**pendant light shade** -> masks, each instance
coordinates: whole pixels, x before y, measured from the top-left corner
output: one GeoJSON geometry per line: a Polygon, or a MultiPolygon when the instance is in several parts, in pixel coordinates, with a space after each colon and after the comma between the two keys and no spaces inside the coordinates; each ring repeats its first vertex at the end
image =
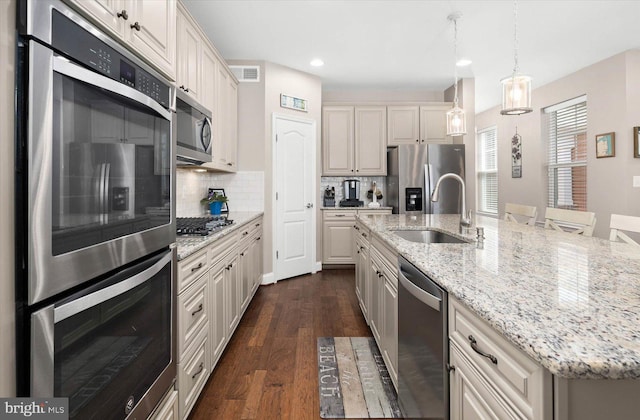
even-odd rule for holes
{"type": "Polygon", "coordinates": [[[530,112],[532,112],[531,103],[531,78],[528,76],[514,73],[514,74],[501,80],[502,88],[502,106],[501,115],[518,115],[530,112]]]}
{"type": "Polygon", "coordinates": [[[454,102],[454,107],[446,113],[447,135],[452,136],[458,136],[466,134],[466,121],[465,114],[464,110],[457,105],[457,101],[454,102]]]}
{"type": "Polygon", "coordinates": [[[517,0],[514,0],[514,67],[512,75],[501,80],[502,88],[502,106],[501,115],[519,115],[532,112],[531,101],[531,77],[519,73],[518,58],[518,42],[517,19],[517,0]]]}
{"type": "Polygon", "coordinates": [[[463,15],[459,12],[454,12],[448,16],[448,20],[453,22],[454,26],[454,99],[453,108],[446,113],[446,118],[447,136],[460,136],[466,134],[466,122],[465,113],[463,109],[458,106],[458,90],[457,63],[458,60],[457,55],[457,20],[463,15]]]}

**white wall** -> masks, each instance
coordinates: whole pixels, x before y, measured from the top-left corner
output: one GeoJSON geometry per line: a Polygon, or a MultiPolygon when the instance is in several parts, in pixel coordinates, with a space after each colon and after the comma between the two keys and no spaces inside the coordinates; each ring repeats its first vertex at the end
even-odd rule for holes
{"type": "Polygon", "coordinates": [[[14,37],[15,19],[15,0],[2,0],[0,4],[0,159],[0,196],[3,202],[0,208],[0,363],[0,397],[8,397],[15,396],[15,333],[14,274],[14,135],[14,67],[15,41],[14,37]]]}
{"type": "Polygon", "coordinates": [[[499,213],[503,214],[505,202],[511,202],[538,206],[539,219],[544,218],[544,211],[547,205],[547,189],[545,139],[542,134],[541,110],[545,107],[586,94],[588,122],[587,163],[587,210],[595,212],[598,220],[594,234],[599,237],[608,238],[610,213],[615,213],[640,216],[640,188],[632,188],[632,176],[640,174],[640,159],[633,159],[633,126],[640,126],[640,51],[629,51],[609,58],[551,83],[533,90],[532,95],[533,113],[517,116],[501,116],[498,106],[476,115],[476,125],[478,130],[495,125],[498,131],[498,169],[499,213]],[[511,178],[511,164],[510,139],[515,134],[516,126],[523,143],[522,178],[511,178]],[[595,159],[595,135],[607,132],[616,132],[615,157],[595,159]]]}

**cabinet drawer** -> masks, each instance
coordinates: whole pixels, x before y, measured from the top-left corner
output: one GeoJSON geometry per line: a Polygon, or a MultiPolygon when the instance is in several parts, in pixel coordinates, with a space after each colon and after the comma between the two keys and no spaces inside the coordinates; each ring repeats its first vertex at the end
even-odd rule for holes
{"type": "Polygon", "coordinates": [[[196,341],[197,345],[187,353],[184,361],[178,364],[178,376],[179,404],[180,418],[185,418],[194,405],[207,381],[210,372],[209,367],[208,337],[206,331],[199,334],[196,341]]]}
{"type": "Polygon", "coordinates": [[[212,267],[218,260],[226,255],[231,248],[235,247],[238,240],[238,231],[234,232],[215,241],[209,248],[210,252],[210,256],[209,260],[212,267]]]}
{"type": "Polygon", "coordinates": [[[150,419],[153,420],[179,420],[178,395],[178,391],[173,389],[173,385],[171,390],[165,397],[159,406],[153,414],[150,419]]]}
{"type": "Polygon", "coordinates": [[[366,227],[361,223],[361,222],[357,221],[354,225],[354,230],[355,238],[359,238],[364,241],[368,244],[371,237],[370,230],[366,227]]]}
{"type": "Polygon", "coordinates": [[[207,249],[203,249],[186,259],[179,262],[178,267],[178,277],[179,281],[178,292],[181,293],[192,282],[208,270],[208,264],[207,249]]]}
{"type": "Polygon", "coordinates": [[[355,210],[323,210],[323,218],[325,221],[330,220],[337,220],[335,221],[343,220],[341,221],[350,220],[355,220],[357,211],[355,210]]]}
{"type": "Polygon", "coordinates": [[[481,376],[485,378],[509,401],[527,418],[547,418],[549,407],[545,407],[544,403],[551,400],[551,374],[528,356],[509,342],[485,322],[477,317],[454,298],[450,296],[449,321],[449,331],[450,337],[479,371],[481,376]],[[471,344],[475,339],[475,345],[478,350],[493,356],[496,363],[474,350],[471,344]]]}
{"type": "Polygon", "coordinates": [[[208,275],[204,275],[182,293],[178,297],[178,360],[182,360],[184,354],[187,348],[191,346],[199,332],[206,326],[209,318],[209,302],[207,298],[208,292],[208,275]]]}
{"type": "Polygon", "coordinates": [[[392,210],[390,209],[386,209],[376,210],[369,209],[365,210],[358,210],[358,216],[361,217],[376,216],[392,214],[392,210]]]}
{"type": "Polygon", "coordinates": [[[382,261],[390,272],[397,280],[398,274],[398,256],[397,252],[393,250],[382,240],[377,236],[372,239],[372,244],[374,248],[378,251],[381,257],[382,261]]]}

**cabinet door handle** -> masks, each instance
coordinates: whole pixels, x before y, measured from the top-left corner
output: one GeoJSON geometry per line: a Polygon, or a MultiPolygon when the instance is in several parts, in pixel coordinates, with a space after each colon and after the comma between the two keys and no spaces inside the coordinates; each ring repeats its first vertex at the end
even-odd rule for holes
{"type": "Polygon", "coordinates": [[[258,223],[254,225],[256,226],[254,227],[259,227],[260,225],[260,223],[258,223]]]}
{"type": "Polygon", "coordinates": [[[363,232],[362,235],[362,236],[366,238],[367,236],[367,234],[363,232]]]}
{"type": "Polygon", "coordinates": [[[139,31],[141,30],[141,28],[139,24],[139,22],[135,22],[134,24],[130,25],[131,28],[136,30],[139,31]]]}
{"type": "Polygon", "coordinates": [[[198,309],[196,309],[196,310],[192,312],[192,317],[196,315],[197,313],[202,311],[203,309],[203,305],[201,302],[198,307],[198,309]]]}
{"type": "Polygon", "coordinates": [[[337,217],[344,217],[347,215],[343,214],[337,214],[333,216],[337,217]]]}
{"type": "Polygon", "coordinates": [[[196,372],[192,375],[192,379],[194,379],[200,374],[201,374],[204,368],[204,365],[202,361],[199,366],[199,368],[197,372],[196,372]]]}
{"type": "Polygon", "coordinates": [[[358,230],[359,231],[360,230],[358,226],[354,225],[354,229],[358,230]]]}
{"type": "Polygon", "coordinates": [[[246,255],[244,253],[240,253],[240,256],[243,257],[246,255]]]}
{"type": "Polygon", "coordinates": [[[255,240],[259,241],[261,238],[262,237],[259,237],[255,240]]]}
{"type": "Polygon", "coordinates": [[[201,261],[198,265],[198,266],[191,268],[191,271],[192,273],[198,270],[203,267],[203,263],[201,261]]]}
{"type": "Polygon", "coordinates": [[[446,366],[447,371],[450,373],[450,372],[454,372],[456,370],[455,366],[448,364],[446,366]]]}
{"type": "Polygon", "coordinates": [[[233,166],[233,163],[230,162],[226,164],[229,166],[233,166]]]}
{"type": "Polygon", "coordinates": [[[119,18],[123,18],[124,20],[128,20],[128,14],[126,10],[124,8],[122,11],[117,13],[117,17],[119,18]]]}
{"type": "Polygon", "coordinates": [[[248,231],[244,231],[246,232],[243,232],[242,236],[244,236],[248,235],[248,231]]]}
{"type": "Polygon", "coordinates": [[[498,361],[496,357],[493,355],[482,351],[478,348],[476,339],[471,335],[470,336],[469,334],[468,339],[473,350],[480,355],[489,359],[492,363],[497,365],[498,361]]]}

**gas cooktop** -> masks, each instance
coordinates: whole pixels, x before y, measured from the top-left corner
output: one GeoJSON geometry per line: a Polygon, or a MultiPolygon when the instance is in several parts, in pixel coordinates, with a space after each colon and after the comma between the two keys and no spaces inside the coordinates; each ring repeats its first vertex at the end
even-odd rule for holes
{"type": "Polygon", "coordinates": [[[177,229],[176,232],[178,236],[185,236],[189,235],[194,236],[205,236],[220,231],[225,227],[233,224],[233,220],[229,219],[225,216],[212,216],[208,217],[200,217],[180,218],[176,218],[176,225],[177,229]]]}

